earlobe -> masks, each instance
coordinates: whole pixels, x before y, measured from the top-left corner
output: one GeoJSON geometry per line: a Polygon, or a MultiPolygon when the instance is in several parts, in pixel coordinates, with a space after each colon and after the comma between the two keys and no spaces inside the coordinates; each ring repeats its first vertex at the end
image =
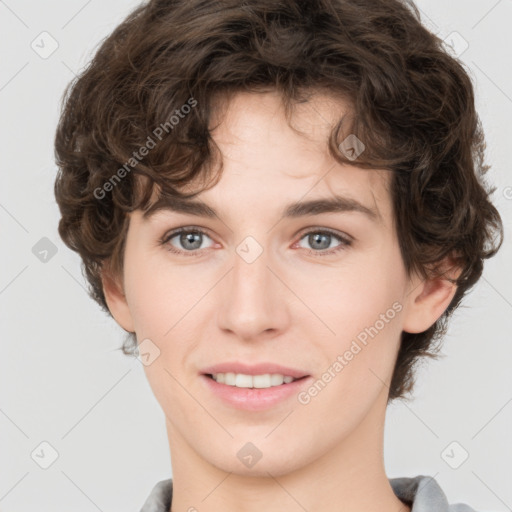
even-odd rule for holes
{"type": "Polygon", "coordinates": [[[101,279],[106,302],[110,312],[118,324],[127,332],[133,332],[135,331],[130,310],[122,286],[114,276],[106,269],[103,270],[101,279]]]}
{"type": "Polygon", "coordinates": [[[457,286],[454,281],[461,274],[461,269],[453,266],[450,266],[448,271],[444,272],[442,276],[428,279],[422,279],[418,277],[413,282],[412,290],[409,294],[407,301],[407,308],[404,316],[403,331],[411,333],[418,333],[423,332],[432,326],[442,315],[451,302],[457,290],[457,286]]]}

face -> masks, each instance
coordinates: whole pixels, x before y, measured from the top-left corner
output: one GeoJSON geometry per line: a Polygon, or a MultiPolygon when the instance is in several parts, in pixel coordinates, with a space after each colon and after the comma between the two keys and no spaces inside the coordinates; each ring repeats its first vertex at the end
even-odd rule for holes
{"type": "Polygon", "coordinates": [[[116,320],[148,347],[150,364],[143,366],[152,389],[166,416],[171,450],[193,453],[201,460],[227,472],[281,475],[351,447],[366,447],[370,438],[379,440],[382,419],[401,332],[411,320],[414,283],[407,279],[394,229],[388,172],[361,169],[336,163],[328,154],[326,140],[331,127],[344,110],[343,102],[320,96],[298,106],[292,122],[304,135],[294,132],[287,124],[278,96],[272,93],[237,95],[231,99],[219,126],[211,133],[223,155],[224,169],[220,182],[191,200],[204,203],[217,215],[197,214],[167,208],[157,209],[145,217],[141,211],[132,212],[126,242],[122,298],[109,291],[107,298],[116,320]],[[315,205],[305,203],[336,200],[338,207],[315,205]],[[262,458],[251,467],[249,456],[258,457],[262,458]]]}

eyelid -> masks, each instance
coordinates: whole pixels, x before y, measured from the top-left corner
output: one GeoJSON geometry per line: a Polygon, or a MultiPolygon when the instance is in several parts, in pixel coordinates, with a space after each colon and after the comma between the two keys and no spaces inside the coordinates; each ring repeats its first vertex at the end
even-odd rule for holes
{"type": "Polygon", "coordinates": [[[168,231],[161,237],[160,241],[163,242],[168,240],[174,236],[183,232],[197,232],[208,235],[211,239],[212,237],[210,231],[206,228],[198,226],[192,225],[185,225],[187,226],[182,226],[172,229],[168,231]]]}
{"type": "Polygon", "coordinates": [[[313,232],[314,233],[318,232],[323,233],[327,233],[339,238],[347,242],[352,243],[355,239],[350,235],[344,232],[339,231],[334,229],[320,226],[314,226],[306,228],[298,232],[300,233],[297,236],[299,236],[302,238],[306,235],[313,232]]]}

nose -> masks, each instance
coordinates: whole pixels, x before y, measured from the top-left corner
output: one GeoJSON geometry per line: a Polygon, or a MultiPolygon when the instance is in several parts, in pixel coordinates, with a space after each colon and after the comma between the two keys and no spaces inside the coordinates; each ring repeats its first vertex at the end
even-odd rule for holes
{"type": "MultiPolygon", "coordinates": [[[[268,251],[264,248],[254,261],[242,251],[234,253],[232,270],[225,277],[222,284],[222,298],[218,313],[218,324],[221,329],[232,332],[241,340],[252,341],[266,337],[276,336],[287,328],[289,321],[289,313],[287,299],[287,290],[282,281],[286,281],[282,276],[278,279],[279,269],[272,262],[268,251]]],[[[251,251],[256,250],[252,246],[251,251]]]]}

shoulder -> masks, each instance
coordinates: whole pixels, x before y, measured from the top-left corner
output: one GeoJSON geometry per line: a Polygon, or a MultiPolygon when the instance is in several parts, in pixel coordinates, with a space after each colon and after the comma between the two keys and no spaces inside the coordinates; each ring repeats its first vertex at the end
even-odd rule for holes
{"type": "Polygon", "coordinates": [[[429,476],[420,475],[411,478],[403,477],[389,479],[390,484],[398,498],[407,503],[411,508],[411,512],[427,512],[431,511],[442,512],[476,512],[473,508],[463,503],[449,504],[446,496],[434,478],[429,476]]]}
{"type": "Polygon", "coordinates": [[[168,512],[170,508],[172,499],[172,479],[165,480],[161,480],[154,486],[145,502],[139,512],[168,512]]]}

